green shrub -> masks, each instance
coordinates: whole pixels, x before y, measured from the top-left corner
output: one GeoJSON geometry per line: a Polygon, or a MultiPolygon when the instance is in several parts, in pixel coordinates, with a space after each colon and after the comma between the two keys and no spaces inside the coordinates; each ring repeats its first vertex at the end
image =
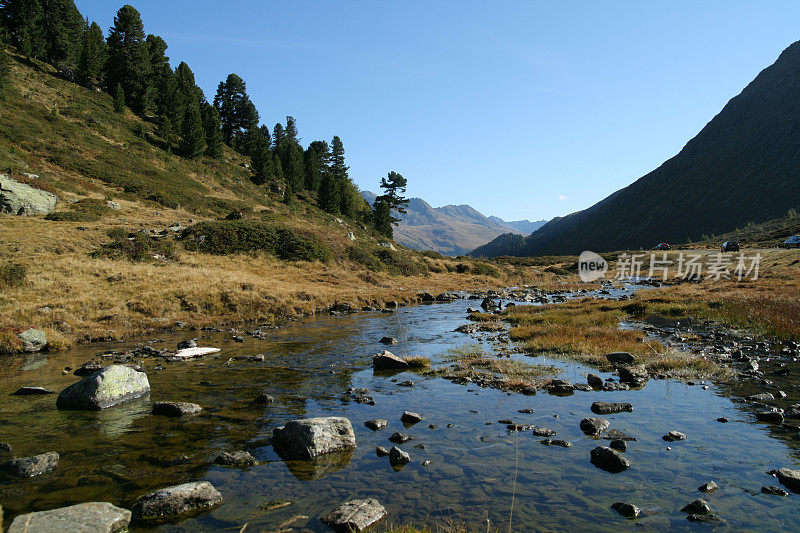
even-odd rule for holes
{"type": "Polygon", "coordinates": [[[297,232],[282,226],[262,221],[261,220],[229,220],[207,221],[196,224],[183,232],[182,239],[187,250],[219,255],[254,252],[264,252],[285,260],[319,261],[326,262],[330,260],[332,254],[329,246],[313,235],[297,232]]]}
{"type": "Polygon", "coordinates": [[[410,256],[398,251],[393,251],[387,248],[382,248],[376,252],[378,257],[388,271],[394,274],[400,274],[409,276],[418,275],[426,271],[425,267],[415,260],[410,256]]]}
{"type": "Polygon", "coordinates": [[[21,286],[25,283],[27,274],[27,268],[23,265],[16,263],[7,263],[0,266],[0,287],[16,287],[21,286]]]}
{"type": "Polygon", "coordinates": [[[549,272],[555,274],[559,276],[569,276],[570,272],[567,270],[563,268],[555,266],[550,266],[544,269],[545,272],[549,272]]]}
{"type": "Polygon", "coordinates": [[[100,249],[91,254],[96,257],[106,257],[116,259],[124,259],[135,262],[147,262],[156,260],[160,257],[169,260],[176,260],[177,256],[173,242],[165,239],[156,239],[140,232],[130,233],[121,228],[112,228],[107,231],[107,235],[111,238],[111,242],[101,245],[100,249]]]}
{"type": "Polygon", "coordinates": [[[458,263],[455,268],[457,273],[462,274],[469,273],[470,269],[469,265],[462,263],[458,263]]]}
{"type": "Polygon", "coordinates": [[[483,262],[475,262],[471,267],[472,273],[476,275],[492,276],[496,276],[500,273],[495,267],[483,262]]]}
{"type": "Polygon", "coordinates": [[[382,263],[372,250],[358,246],[353,246],[348,249],[348,256],[350,260],[359,264],[373,271],[378,271],[382,269],[382,263]]]}

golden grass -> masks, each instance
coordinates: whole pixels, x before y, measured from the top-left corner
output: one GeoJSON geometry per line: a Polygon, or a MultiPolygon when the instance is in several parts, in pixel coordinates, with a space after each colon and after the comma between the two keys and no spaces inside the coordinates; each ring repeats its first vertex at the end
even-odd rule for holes
{"type": "Polygon", "coordinates": [[[404,361],[408,364],[410,368],[415,369],[427,368],[430,367],[431,363],[430,359],[426,357],[422,356],[413,356],[404,358],[404,361]]]}
{"type": "Polygon", "coordinates": [[[540,365],[487,354],[479,344],[472,344],[450,350],[447,354],[447,359],[455,364],[450,375],[460,378],[467,378],[473,381],[491,381],[501,388],[506,389],[520,389],[526,387],[539,385],[547,379],[560,372],[559,368],[548,365],[540,365]]]}

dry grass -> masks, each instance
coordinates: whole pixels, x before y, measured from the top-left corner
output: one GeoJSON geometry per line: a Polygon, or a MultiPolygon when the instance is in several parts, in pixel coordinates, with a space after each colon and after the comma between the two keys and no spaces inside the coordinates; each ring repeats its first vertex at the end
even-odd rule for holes
{"type": "Polygon", "coordinates": [[[431,364],[430,359],[426,357],[422,356],[414,356],[405,358],[404,357],[404,361],[408,364],[410,368],[415,369],[420,369],[429,368],[431,364]]]}
{"type": "Polygon", "coordinates": [[[465,378],[478,382],[490,382],[501,389],[519,389],[532,386],[537,386],[561,371],[559,368],[547,365],[538,365],[511,359],[500,356],[493,356],[485,353],[480,345],[474,344],[457,348],[448,352],[448,360],[455,363],[449,375],[459,378],[465,378]]]}

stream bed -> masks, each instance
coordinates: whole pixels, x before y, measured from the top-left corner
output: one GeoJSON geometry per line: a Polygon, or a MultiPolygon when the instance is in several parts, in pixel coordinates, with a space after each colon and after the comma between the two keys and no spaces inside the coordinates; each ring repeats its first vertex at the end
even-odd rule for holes
{"type": "MultiPolygon", "coordinates": [[[[511,528],[516,531],[617,531],[623,529],[699,530],[727,526],[737,531],[793,530],[800,521],[798,496],[762,495],[760,487],[779,484],[767,471],[800,466],[799,431],[756,422],[753,409],[740,398],[760,391],[757,386],[651,380],[641,390],[576,392],[571,396],[527,395],[453,383],[434,374],[373,372],[370,356],[386,348],[399,356],[428,356],[435,367],[445,365],[450,349],[478,344],[491,354],[498,349],[486,335],[480,338],[452,331],[464,323],[473,299],[451,302],[403,307],[390,314],[372,312],[307,319],[270,331],[265,340],[234,341],[228,332],[184,331],[161,336],[152,346],[173,348],[181,340],[198,337],[198,345],[222,348],[220,353],[195,360],[167,362],[151,357],[140,360],[151,383],[151,396],[98,412],[58,411],[54,396],[12,396],[17,388],[35,384],[58,392],[80,378],[63,372],[110,350],[125,350],[145,341],[81,346],[67,353],[33,355],[0,369],[0,442],[10,443],[18,457],[56,451],[62,456],[57,469],[27,481],[0,478],[0,502],[8,525],[15,515],[90,501],[108,501],[128,509],[136,498],[155,489],[194,480],[209,480],[224,496],[221,506],[185,522],[131,531],[239,531],[247,524],[245,531],[328,531],[318,518],[347,499],[373,497],[387,508],[391,525],[451,523],[481,531],[511,528]],[[272,429],[288,420],[316,416],[344,416],[353,421],[358,447],[353,454],[338,454],[313,463],[282,461],[270,444],[272,429]],[[614,428],[634,437],[624,455],[633,465],[617,475],[596,468],[589,462],[589,450],[609,442],[582,434],[579,424],[595,401],[631,402],[634,411],[605,416],[614,428]],[[411,455],[411,462],[398,472],[374,452],[376,446],[392,447],[387,437],[398,430],[416,438],[399,446],[411,455]],[[204,412],[191,418],[175,419],[151,415],[152,400],[197,402],[204,412]],[[530,431],[509,433],[503,420],[551,428],[572,447],[546,446],[530,431]],[[708,501],[719,521],[714,524],[689,522],[680,508],[699,497],[708,501]],[[216,466],[211,462],[222,451],[248,450],[260,463],[244,469],[216,466]],[[620,499],[643,508],[642,517],[628,521],[609,506],[620,499]],[[376,405],[356,403],[347,389],[368,389],[376,405]],[[406,429],[399,417],[406,410],[424,414],[425,420],[406,429]],[[387,419],[389,426],[376,432],[364,427],[364,420],[387,419]],[[660,437],[673,429],[687,434],[686,441],[666,442],[660,437]],[[264,390],[275,398],[271,405],[258,404],[253,401],[264,390]],[[704,495],[696,489],[711,480],[720,488],[704,495]],[[400,343],[388,347],[378,343],[383,336],[396,337],[400,343]],[[263,354],[264,361],[235,358],[263,354]]],[[[514,355],[525,362],[558,366],[562,380],[585,383],[589,371],[608,379],[612,375],[563,360],[514,355]]],[[[797,389],[786,385],[786,405],[800,401],[797,389]]]]}

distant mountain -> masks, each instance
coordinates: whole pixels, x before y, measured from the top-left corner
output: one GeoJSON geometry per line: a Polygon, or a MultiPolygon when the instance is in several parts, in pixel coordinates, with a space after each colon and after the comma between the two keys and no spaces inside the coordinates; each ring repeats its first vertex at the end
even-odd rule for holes
{"type": "Polygon", "coordinates": [[[520,243],[516,238],[493,242],[474,250],[474,256],[576,254],[584,250],[602,251],[649,248],[660,242],[680,243],[699,240],[703,235],[724,234],[751,223],[758,223],[784,216],[788,210],[800,208],[800,42],[796,42],[783,51],[775,63],[765,69],[737,96],[732,99],[679,153],[645,176],[585,210],[552,220],[520,243]]]}
{"type": "MultiPolygon", "coordinates": [[[[511,232],[518,233],[528,231],[519,228],[540,227],[547,221],[532,222],[527,220],[507,222],[497,217],[487,217],[468,205],[451,205],[435,208],[420,198],[411,198],[405,214],[394,214],[402,221],[395,227],[394,236],[396,241],[410,248],[421,250],[434,250],[446,255],[462,255],[502,234],[511,232]]],[[[362,196],[371,204],[375,201],[376,194],[369,191],[362,191],[362,196]]]]}
{"type": "Polygon", "coordinates": [[[489,219],[499,225],[511,228],[525,234],[530,234],[537,230],[547,223],[547,220],[532,221],[526,220],[510,221],[506,221],[494,216],[490,216],[489,219]]]}

